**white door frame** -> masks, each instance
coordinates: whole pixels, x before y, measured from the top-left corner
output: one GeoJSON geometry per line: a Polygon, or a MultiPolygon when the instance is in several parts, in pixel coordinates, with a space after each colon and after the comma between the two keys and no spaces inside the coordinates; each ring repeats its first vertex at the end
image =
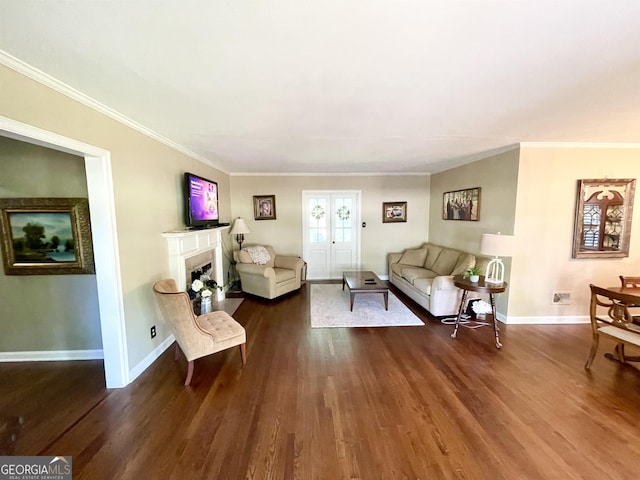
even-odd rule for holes
{"type": "Polygon", "coordinates": [[[356,237],[355,244],[355,270],[360,269],[361,261],[361,232],[362,204],[362,194],[361,190],[337,189],[339,190],[303,190],[301,195],[302,215],[302,236],[303,252],[305,252],[307,246],[305,242],[305,231],[306,219],[305,215],[306,209],[306,200],[308,195],[323,195],[346,194],[355,195],[356,199],[356,213],[354,233],[356,237]]]}
{"type": "Polygon", "coordinates": [[[33,126],[0,116],[0,135],[25,142],[84,157],[91,217],[91,225],[96,271],[106,384],[106,388],[120,388],[126,386],[129,382],[128,353],[126,347],[126,336],[121,278],[116,230],[116,221],[110,158],[110,152],[33,126]]]}

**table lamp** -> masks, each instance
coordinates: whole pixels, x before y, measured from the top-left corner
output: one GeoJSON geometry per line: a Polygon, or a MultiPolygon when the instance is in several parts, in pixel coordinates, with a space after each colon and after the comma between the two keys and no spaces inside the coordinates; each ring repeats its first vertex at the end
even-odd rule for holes
{"type": "Polygon", "coordinates": [[[499,231],[497,234],[483,234],[481,238],[480,254],[496,257],[490,261],[487,266],[485,278],[485,283],[494,284],[500,284],[504,283],[504,265],[502,261],[499,257],[512,256],[513,242],[513,235],[501,235],[499,231]]]}
{"type": "Polygon", "coordinates": [[[242,244],[244,241],[244,235],[252,232],[247,225],[244,219],[238,217],[234,222],[229,234],[236,234],[236,241],[238,242],[240,251],[242,248],[242,244]]]}

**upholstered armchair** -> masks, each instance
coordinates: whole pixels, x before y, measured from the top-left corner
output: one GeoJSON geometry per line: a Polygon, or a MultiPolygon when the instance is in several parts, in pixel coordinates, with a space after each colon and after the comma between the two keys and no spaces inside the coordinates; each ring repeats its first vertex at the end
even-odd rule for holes
{"type": "Polygon", "coordinates": [[[268,299],[272,299],[300,288],[301,286],[304,261],[298,257],[277,255],[271,246],[249,246],[239,251],[237,260],[236,269],[240,277],[242,289],[245,292],[268,299]]]}
{"type": "Polygon", "coordinates": [[[188,362],[188,370],[185,385],[189,385],[192,377],[194,366],[194,360],[235,346],[240,346],[242,364],[246,365],[246,333],[244,328],[227,313],[223,311],[216,311],[198,316],[194,314],[191,301],[187,293],[178,291],[175,281],[171,279],[165,279],[154,284],[153,289],[156,300],[165,321],[170,328],[176,340],[176,360],[178,355],[178,349],[182,350],[188,362]]]}

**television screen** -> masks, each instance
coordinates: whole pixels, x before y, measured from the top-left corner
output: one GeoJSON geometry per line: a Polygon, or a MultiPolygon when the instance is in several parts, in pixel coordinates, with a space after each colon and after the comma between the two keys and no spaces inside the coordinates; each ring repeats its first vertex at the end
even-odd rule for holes
{"type": "Polygon", "coordinates": [[[219,220],[218,199],[218,183],[188,172],[185,173],[186,199],[186,208],[187,212],[186,219],[187,226],[194,227],[204,227],[217,225],[219,220]]]}

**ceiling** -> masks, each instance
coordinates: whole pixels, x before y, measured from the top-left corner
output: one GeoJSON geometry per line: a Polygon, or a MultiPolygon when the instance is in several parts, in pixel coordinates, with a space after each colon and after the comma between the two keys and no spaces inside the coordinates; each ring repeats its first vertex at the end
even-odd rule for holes
{"type": "Polygon", "coordinates": [[[640,5],[639,1],[537,0],[289,0],[250,1],[190,0],[0,0],[0,49],[230,173],[433,173],[466,163],[521,142],[640,142],[640,5]]]}

